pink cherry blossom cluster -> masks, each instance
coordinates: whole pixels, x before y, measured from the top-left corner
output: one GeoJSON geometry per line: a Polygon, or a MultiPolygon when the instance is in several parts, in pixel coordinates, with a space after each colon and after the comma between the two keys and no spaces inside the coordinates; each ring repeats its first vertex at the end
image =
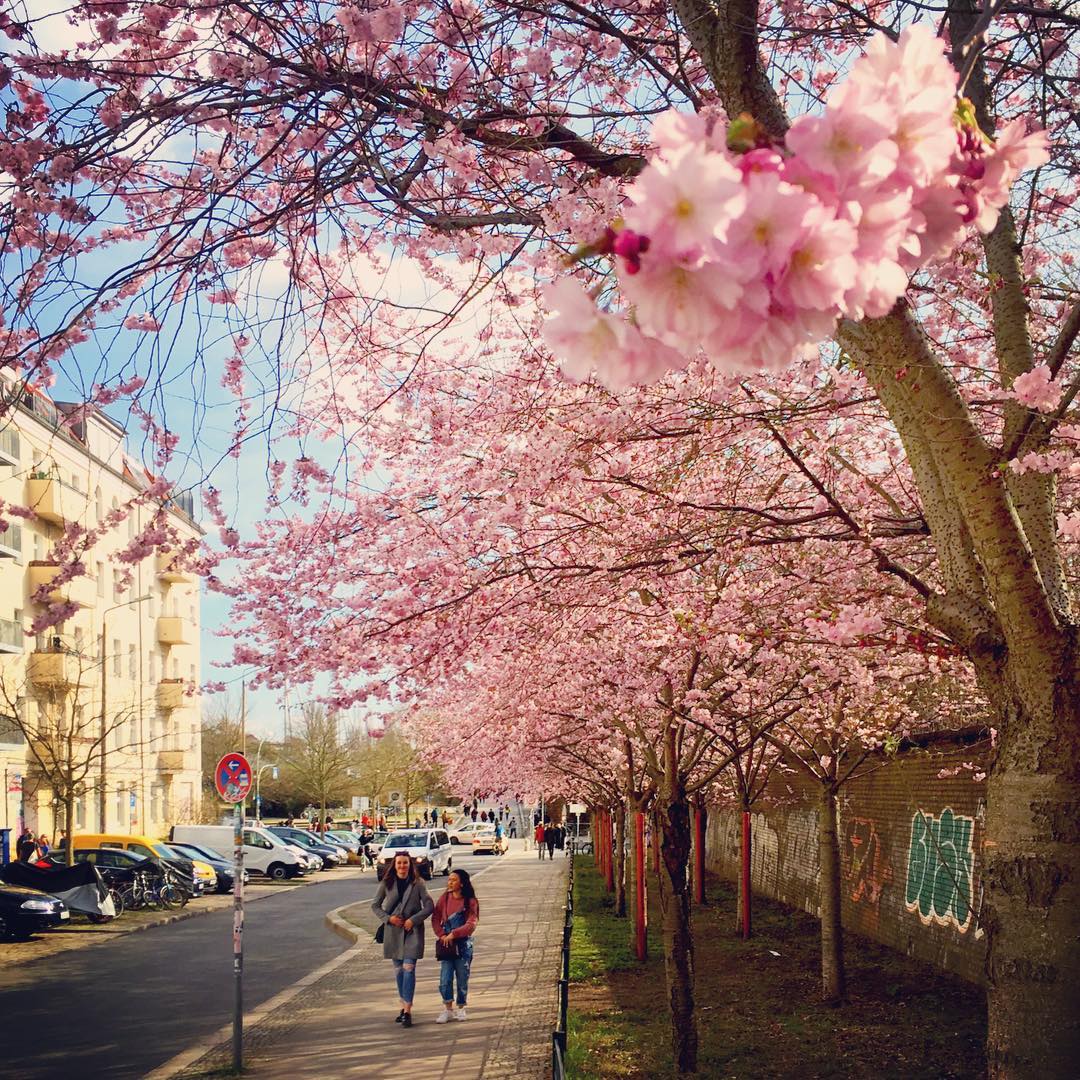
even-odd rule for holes
{"type": "Polygon", "coordinates": [[[1018,173],[1047,159],[1044,133],[1025,134],[1021,121],[1007,126],[995,145],[978,129],[970,103],[956,98],[957,75],[945,57],[942,43],[923,25],[913,25],[896,42],[877,36],[820,113],[799,118],[778,145],[749,117],[739,117],[725,130],[701,116],[666,113],[652,127],[657,154],[630,188],[623,222],[582,253],[614,256],[628,316],[601,309],[575,281],[559,280],[545,294],[551,312],[544,338],[571,377],[583,379],[592,371],[613,386],[654,378],[702,352],[716,368],[731,371],[780,368],[809,353],[832,334],[838,318],[883,317],[905,291],[911,272],[952,252],[970,226],[990,231],[1018,173]]]}
{"type": "Polygon", "coordinates": [[[1016,377],[1012,386],[1012,396],[1020,403],[1040,412],[1049,413],[1056,409],[1064,391],[1064,386],[1054,381],[1049,367],[1045,364],[1040,364],[1016,377]]]}

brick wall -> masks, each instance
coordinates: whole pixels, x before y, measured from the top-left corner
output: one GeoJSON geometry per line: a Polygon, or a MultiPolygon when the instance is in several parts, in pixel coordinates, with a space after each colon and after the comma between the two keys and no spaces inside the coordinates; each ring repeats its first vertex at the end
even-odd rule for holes
{"type": "MultiPolygon", "coordinates": [[[[989,749],[986,740],[966,744],[950,740],[902,752],[881,768],[840,790],[839,813],[844,927],[978,983],[984,982],[985,935],[978,925],[986,786],[964,768],[955,778],[938,775],[967,761],[982,769],[989,749]]],[[[819,902],[818,813],[817,787],[797,773],[775,774],[752,816],[752,890],[817,915],[819,902]]],[[[727,808],[710,810],[706,850],[709,868],[730,879],[738,880],[741,814],[727,808]]]]}

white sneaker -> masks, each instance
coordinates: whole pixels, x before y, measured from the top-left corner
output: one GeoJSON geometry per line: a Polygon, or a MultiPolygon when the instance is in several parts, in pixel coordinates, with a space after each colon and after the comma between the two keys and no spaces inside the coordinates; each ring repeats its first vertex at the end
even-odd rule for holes
{"type": "Polygon", "coordinates": [[[436,1017],[435,1023],[440,1024],[445,1024],[449,1022],[451,1018],[451,1012],[444,1008],[442,1012],[436,1017]]]}
{"type": "Polygon", "coordinates": [[[456,1020],[460,1021],[464,1021],[468,1019],[467,1015],[467,1011],[465,1007],[461,1007],[456,1010],[455,1015],[456,1020]]]}

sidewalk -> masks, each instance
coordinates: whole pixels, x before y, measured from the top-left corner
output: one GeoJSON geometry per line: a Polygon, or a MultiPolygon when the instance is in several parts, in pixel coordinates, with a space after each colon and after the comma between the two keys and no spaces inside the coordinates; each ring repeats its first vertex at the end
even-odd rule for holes
{"type": "MultiPolygon", "coordinates": [[[[438,992],[438,971],[430,931],[427,936],[427,955],[418,965],[413,1028],[405,1030],[393,1022],[398,1009],[391,962],[384,960],[368,929],[355,928],[358,941],[331,970],[296,995],[245,1024],[245,1075],[261,1080],[362,1077],[366,1080],[400,1080],[403,1068],[412,1080],[542,1080],[550,1075],[551,1033],[556,1017],[556,994],[568,861],[558,852],[554,861],[539,861],[535,850],[523,850],[523,841],[514,841],[511,852],[474,874],[482,911],[469,987],[469,1021],[435,1025],[441,1003],[438,992]]],[[[175,1075],[192,1080],[226,1068],[231,1062],[227,1045],[219,1045],[175,1075]]],[[[340,912],[349,922],[375,924],[367,903],[340,912]]],[[[445,888],[442,878],[428,884],[434,900],[445,888]]]]}

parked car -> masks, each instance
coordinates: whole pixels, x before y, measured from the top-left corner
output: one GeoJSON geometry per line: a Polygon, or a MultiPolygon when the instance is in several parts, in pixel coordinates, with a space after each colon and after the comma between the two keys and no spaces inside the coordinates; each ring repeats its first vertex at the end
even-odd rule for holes
{"type": "Polygon", "coordinates": [[[192,881],[192,895],[199,896],[208,891],[214,891],[217,886],[216,872],[202,860],[193,860],[170,849],[166,843],[141,835],[111,834],[77,834],[73,839],[73,849],[105,849],[109,848],[125,850],[147,857],[157,857],[180,873],[182,879],[192,881]]]}
{"type": "Polygon", "coordinates": [[[497,840],[495,830],[490,827],[484,830],[476,832],[472,838],[472,850],[474,854],[486,853],[491,854],[505,854],[509,847],[509,842],[504,832],[497,840]]]}
{"type": "Polygon", "coordinates": [[[449,827],[447,831],[451,843],[457,845],[467,845],[471,844],[473,837],[479,832],[492,827],[483,822],[473,822],[465,818],[461,824],[449,827]]]}
{"type": "Polygon", "coordinates": [[[388,835],[380,851],[376,866],[378,879],[381,880],[393,858],[399,851],[408,854],[415,859],[418,870],[422,877],[429,880],[438,872],[448,876],[452,868],[452,849],[446,829],[421,829],[398,830],[388,835]]]}
{"type": "Polygon", "coordinates": [[[319,856],[324,868],[342,865],[347,861],[347,851],[336,844],[325,843],[315,834],[305,830],[279,826],[272,826],[268,831],[288,843],[319,856]]]}
{"type": "Polygon", "coordinates": [[[359,854],[362,847],[362,840],[360,835],[350,830],[329,830],[323,835],[332,841],[346,846],[346,850],[352,853],[359,854]]]}
{"type": "MultiPolygon", "coordinates": [[[[242,832],[245,870],[264,875],[274,880],[285,880],[307,871],[299,852],[266,829],[252,826],[245,826],[242,832]]],[[[209,847],[218,851],[232,849],[234,831],[232,826],[222,825],[188,825],[184,826],[174,826],[170,833],[170,840],[177,842],[209,847]]]]}
{"type": "MultiPolygon", "coordinates": [[[[215,851],[191,844],[174,841],[170,841],[169,847],[174,850],[193,859],[200,859],[212,867],[217,875],[217,892],[224,893],[232,891],[234,884],[234,861],[215,851]]],[[[247,884],[248,874],[246,868],[243,872],[243,881],[247,884]]]]}
{"type": "Polygon", "coordinates": [[[0,883],[0,938],[25,939],[34,933],[62,924],[70,919],[70,913],[63,901],[30,888],[0,883]]]}

